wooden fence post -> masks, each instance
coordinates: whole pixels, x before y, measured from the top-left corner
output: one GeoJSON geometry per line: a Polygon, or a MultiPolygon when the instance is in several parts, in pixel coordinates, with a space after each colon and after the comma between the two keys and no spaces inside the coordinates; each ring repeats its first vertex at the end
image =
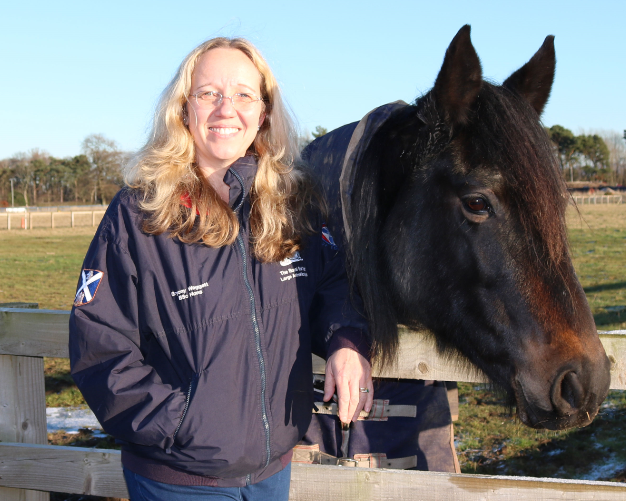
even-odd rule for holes
{"type": "MultiPolygon", "coordinates": [[[[47,444],[47,428],[45,402],[44,373],[43,357],[0,355],[0,405],[3,409],[0,413],[0,441],[39,444],[47,444]]],[[[49,492],[0,487],[0,498],[4,501],[49,501],[49,492]]]]}

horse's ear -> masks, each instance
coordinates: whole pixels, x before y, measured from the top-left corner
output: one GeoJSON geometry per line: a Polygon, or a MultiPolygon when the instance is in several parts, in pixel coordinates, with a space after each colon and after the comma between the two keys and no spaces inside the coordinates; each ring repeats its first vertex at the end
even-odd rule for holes
{"type": "Polygon", "coordinates": [[[443,113],[447,123],[452,126],[461,125],[467,122],[470,108],[477,96],[482,86],[482,71],[480,61],[470,39],[470,25],[465,25],[458,32],[447,49],[442,67],[436,80],[433,91],[437,106],[443,113]]]}
{"type": "Polygon", "coordinates": [[[537,112],[540,116],[549,98],[554,78],[556,62],[554,43],[554,36],[549,35],[545,40],[542,46],[530,60],[522,67],[511,75],[503,84],[503,86],[518,93],[526,99],[537,112]]]}

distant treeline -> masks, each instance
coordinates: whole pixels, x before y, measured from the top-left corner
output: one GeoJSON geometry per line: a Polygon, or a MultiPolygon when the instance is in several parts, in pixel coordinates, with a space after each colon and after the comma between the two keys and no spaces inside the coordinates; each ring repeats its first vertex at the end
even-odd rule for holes
{"type": "Polygon", "coordinates": [[[576,136],[570,130],[558,125],[546,129],[554,145],[559,157],[564,177],[568,181],[602,182],[614,185],[626,185],[626,130],[622,137],[619,133],[583,134],[576,136]]]}
{"type": "Polygon", "coordinates": [[[82,144],[82,153],[73,157],[55,158],[40,150],[34,149],[26,153],[19,153],[10,158],[0,160],[0,206],[10,206],[12,202],[11,183],[13,186],[14,206],[73,203],[92,204],[108,203],[123,184],[121,167],[127,155],[120,150],[115,142],[97,134],[86,136],[82,144]]]}
{"type": "MultiPolygon", "coordinates": [[[[84,139],[80,154],[73,157],[55,158],[36,148],[27,153],[19,153],[10,158],[0,160],[0,206],[11,206],[11,180],[13,185],[14,200],[15,206],[74,203],[91,204],[108,203],[123,184],[122,166],[129,153],[121,152],[115,142],[99,134],[93,134],[84,139]]],[[[614,132],[576,136],[569,130],[559,125],[555,125],[547,129],[559,157],[565,181],[603,182],[613,185],[626,185],[626,130],[623,137],[614,132]]],[[[311,135],[313,139],[324,135],[328,130],[318,125],[311,135]]],[[[303,135],[299,140],[301,148],[305,147],[312,139],[303,135]]]]}

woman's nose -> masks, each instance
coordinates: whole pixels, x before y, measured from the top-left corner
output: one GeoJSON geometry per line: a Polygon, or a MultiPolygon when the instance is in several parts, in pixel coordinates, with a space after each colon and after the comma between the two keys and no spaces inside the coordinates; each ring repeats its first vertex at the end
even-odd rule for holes
{"type": "Polygon", "coordinates": [[[237,114],[236,110],[233,105],[231,97],[224,96],[222,99],[220,104],[216,107],[215,111],[218,115],[223,116],[231,117],[237,114]]]}

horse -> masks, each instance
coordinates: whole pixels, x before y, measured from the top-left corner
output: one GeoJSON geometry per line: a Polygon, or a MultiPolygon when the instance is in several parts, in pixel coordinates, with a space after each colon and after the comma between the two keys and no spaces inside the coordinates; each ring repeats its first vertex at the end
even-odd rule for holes
{"type": "Polygon", "coordinates": [[[456,351],[484,372],[495,386],[503,391],[522,423],[530,427],[558,430],[590,424],[609,390],[610,364],[597,333],[594,320],[570,258],[565,220],[569,197],[553,147],[539,119],[551,93],[556,63],[553,36],[548,36],[533,57],[500,85],[483,80],[481,64],[470,38],[468,24],[457,33],[448,48],[433,88],[409,105],[400,102],[381,107],[357,123],[348,124],[313,141],[302,154],[322,188],[329,203],[328,230],[344,242],[350,276],[363,301],[363,310],[370,323],[373,352],[382,364],[392,363],[398,349],[398,323],[432,332],[441,351],[456,351]]]}

